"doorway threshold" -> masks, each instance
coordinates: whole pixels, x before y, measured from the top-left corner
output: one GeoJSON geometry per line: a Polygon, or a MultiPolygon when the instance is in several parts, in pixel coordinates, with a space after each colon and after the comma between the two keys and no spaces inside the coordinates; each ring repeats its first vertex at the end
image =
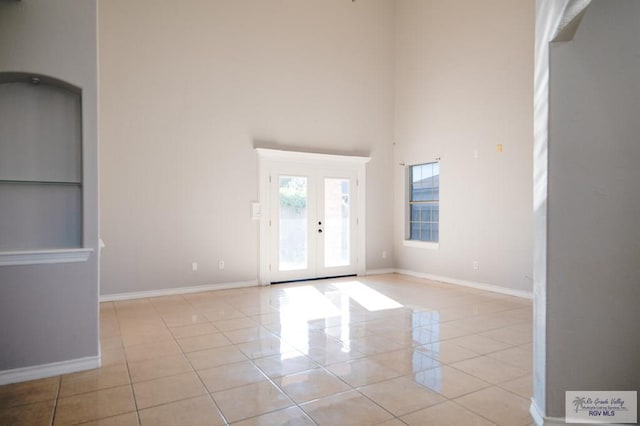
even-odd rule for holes
{"type": "Polygon", "coordinates": [[[277,284],[285,284],[305,282],[312,281],[326,280],[333,279],[351,277],[355,277],[358,275],[356,274],[350,274],[346,275],[342,275],[332,276],[320,277],[301,279],[281,281],[277,281],[269,283],[272,285],[277,284]]]}

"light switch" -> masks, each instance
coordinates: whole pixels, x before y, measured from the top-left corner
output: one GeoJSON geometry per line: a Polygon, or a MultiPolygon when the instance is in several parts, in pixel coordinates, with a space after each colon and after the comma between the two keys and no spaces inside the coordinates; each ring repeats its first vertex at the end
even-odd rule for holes
{"type": "Polygon", "coordinates": [[[501,144],[497,144],[496,149],[496,150],[498,153],[502,153],[503,151],[503,145],[501,144]]]}
{"type": "Polygon", "coordinates": [[[262,214],[261,207],[261,203],[257,202],[253,202],[252,205],[252,218],[253,220],[257,220],[261,218],[262,214]]]}

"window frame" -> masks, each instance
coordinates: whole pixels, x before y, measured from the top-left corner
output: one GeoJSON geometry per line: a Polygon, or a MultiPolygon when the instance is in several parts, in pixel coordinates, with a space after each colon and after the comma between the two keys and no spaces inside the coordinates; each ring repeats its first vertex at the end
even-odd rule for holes
{"type": "Polygon", "coordinates": [[[411,206],[417,204],[435,204],[439,207],[441,202],[440,191],[440,184],[438,184],[438,200],[420,201],[412,201],[412,191],[413,187],[412,178],[413,168],[420,166],[438,164],[439,176],[440,174],[441,163],[438,158],[437,160],[406,165],[405,170],[405,198],[404,202],[405,216],[405,226],[403,244],[406,247],[410,247],[430,249],[439,249],[440,239],[440,218],[438,215],[438,241],[429,241],[414,239],[411,238],[411,206]]]}

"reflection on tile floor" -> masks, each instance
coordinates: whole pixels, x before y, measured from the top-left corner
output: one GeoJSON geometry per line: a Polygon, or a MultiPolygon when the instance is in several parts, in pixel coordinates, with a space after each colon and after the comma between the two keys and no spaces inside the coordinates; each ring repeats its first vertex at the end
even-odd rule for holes
{"type": "Polygon", "coordinates": [[[132,425],[162,424],[263,425],[291,424],[362,425],[438,425],[530,425],[528,410],[531,391],[532,306],[528,300],[398,275],[386,275],[310,282],[104,303],[100,305],[103,368],[19,384],[0,386],[0,424],[50,425],[93,424],[132,425]]]}

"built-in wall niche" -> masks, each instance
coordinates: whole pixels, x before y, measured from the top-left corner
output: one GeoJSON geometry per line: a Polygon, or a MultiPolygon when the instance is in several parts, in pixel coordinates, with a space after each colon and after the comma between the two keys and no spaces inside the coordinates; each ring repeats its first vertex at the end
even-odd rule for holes
{"type": "Polygon", "coordinates": [[[0,73],[0,252],[39,251],[57,249],[82,248],[82,199],[83,195],[82,168],[82,102],[80,89],[55,79],[39,75],[19,73],[0,73]]]}

